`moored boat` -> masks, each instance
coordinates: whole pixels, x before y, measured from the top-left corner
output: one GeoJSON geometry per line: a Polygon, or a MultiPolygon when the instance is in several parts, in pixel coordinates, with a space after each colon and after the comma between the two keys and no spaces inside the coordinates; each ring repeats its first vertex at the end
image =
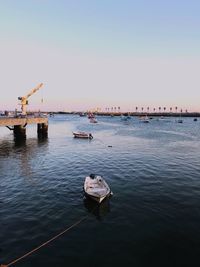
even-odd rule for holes
{"type": "Polygon", "coordinates": [[[110,188],[102,176],[91,174],[91,175],[86,177],[85,179],[84,186],[84,190],[86,195],[94,200],[99,203],[101,203],[103,200],[113,194],[112,193],[110,189],[110,188]]]}
{"type": "Polygon", "coordinates": [[[161,117],[157,119],[157,121],[168,122],[170,122],[170,119],[162,116],[161,117]]]}
{"type": "Polygon", "coordinates": [[[77,138],[89,139],[93,139],[93,137],[91,133],[81,132],[73,132],[74,137],[77,138]]]}
{"type": "Polygon", "coordinates": [[[179,123],[183,123],[183,120],[182,119],[178,119],[177,122],[179,123]]]}
{"type": "Polygon", "coordinates": [[[82,112],[80,112],[79,115],[81,117],[85,117],[86,115],[86,113],[82,112]]]}
{"type": "Polygon", "coordinates": [[[94,114],[90,112],[89,114],[88,112],[88,119],[95,118],[95,115],[94,114]]]}
{"type": "Polygon", "coordinates": [[[142,122],[145,123],[149,123],[149,119],[147,115],[146,116],[142,116],[138,119],[142,122]]]}
{"type": "Polygon", "coordinates": [[[90,123],[96,123],[99,122],[95,119],[97,118],[90,118],[90,123]]]}
{"type": "Polygon", "coordinates": [[[123,121],[127,121],[128,120],[128,116],[121,115],[121,120],[123,121]]]}

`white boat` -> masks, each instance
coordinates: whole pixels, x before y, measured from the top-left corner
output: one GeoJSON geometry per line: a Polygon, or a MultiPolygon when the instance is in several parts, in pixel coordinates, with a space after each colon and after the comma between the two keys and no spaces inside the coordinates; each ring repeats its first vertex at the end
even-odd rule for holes
{"type": "Polygon", "coordinates": [[[94,118],[90,118],[90,123],[97,123],[98,121],[94,118]]]}
{"type": "Polygon", "coordinates": [[[89,139],[93,139],[93,137],[91,133],[82,132],[78,131],[80,132],[73,132],[74,137],[77,138],[89,139]]]}
{"type": "Polygon", "coordinates": [[[129,116],[121,115],[121,119],[122,121],[126,121],[132,117],[129,116]]]}
{"type": "Polygon", "coordinates": [[[100,203],[106,198],[113,194],[112,193],[108,185],[102,176],[91,174],[92,175],[88,176],[85,178],[84,187],[85,194],[91,198],[99,203],[100,203]]]}
{"type": "Polygon", "coordinates": [[[145,116],[141,116],[139,119],[140,121],[145,123],[149,123],[149,119],[147,115],[145,116]]]}
{"type": "Polygon", "coordinates": [[[85,117],[86,115],[86,113],[82,112],[80,112],[79,115],[81,117],[85,117]]]}
{"type": "Polygon", "coordinates": [[[121,120],[126,121],[132,118],[131,117],[127,112],[126,114],[122,114],[121,116],[121,120]]]}
{"type": "Polygon", "coordinates": [[[168,122],[170,122],[170,119],[162,116],[161,117],[157,119],[157,121],[168,122]]]}

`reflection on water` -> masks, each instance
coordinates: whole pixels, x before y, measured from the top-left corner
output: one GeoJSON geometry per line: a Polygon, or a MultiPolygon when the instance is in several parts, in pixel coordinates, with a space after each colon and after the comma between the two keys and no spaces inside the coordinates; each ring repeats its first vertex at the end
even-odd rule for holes
{"type": "Polygon", "coordinates": [[[12,153],[13,149],[12,150],[13,144],[8,140],[2,140],[0,143],[0,157],[5,158],[3,157],[7,157],[11,154],[9,153],[12,153]]]}
{"type": "Polygon", "coordinates": [[[38,144],[46,144],[48,141],[48,137],[47,136],[39,135],[38,136],[37,141],[38,139],[38,144]]]}
{"type": "Polygon", "coordinates": [[[43,153],[47,153],[48,147],[48,139],[46,138],[34,138],[24,139],[15,138],[12,140],[4,140],[0,142],[0,158],[2,158],[6,163],[6,159],[8,159],[8,163],[11,167],[11,163],[10,161],[12,157],[14,162],[14,160],[16,160],[20,170],[22,175],[30,178],[32,173],[32,160],[37,157],[38,150],[42,147],[43,151],[43,153]]]}
{"type": "Polygon", "coordinates": [[[83,201],[84,205],[88,212],[89,212],[95,216],[97,220],[101,221],[110,211],[110,202],[108,198],[106,199],[101,203],[100,204],[96,202],[88,197],[85,197],[83,201]]]}
{"type": "Polygon", "coordinates": [[[22,147],[26,145],[26,139],[24,138],[14,138],[14,143],[15,147],[22,147]]]}
{"type": "Polygon", "coordinates": [[[39,138],[32,138],[27,139],[19,138],[13,138],[13,140],[1,140],[0,143],[0,158],[2,155],[2,157],[7,155],[8,157],[9,153],[14,152],[13,148],[14,149],[16,148],[20,148],[20,147],[24,149],[26,147],[28,147],[30,149],[34,149],[37,145],[39,146],[43,146],[43,144],[46,148],[48,143],[48,138],[41,137],[39,138]]]}

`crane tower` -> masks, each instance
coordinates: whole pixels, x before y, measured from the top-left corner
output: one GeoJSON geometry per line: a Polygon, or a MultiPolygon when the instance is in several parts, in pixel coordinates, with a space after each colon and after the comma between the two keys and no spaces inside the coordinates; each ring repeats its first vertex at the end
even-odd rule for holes
{"type": "Polygon", "coordinates": [[[27,113],[28,98],[31,96],[40,89],[43,85],[43,83],[40,83],[40,84],[31,90],[26,96],[18,97],[18,101],[19,100],[22,102],[20,103],[21,107],[22,115],[24,115],[24,117],[27,113]]]}

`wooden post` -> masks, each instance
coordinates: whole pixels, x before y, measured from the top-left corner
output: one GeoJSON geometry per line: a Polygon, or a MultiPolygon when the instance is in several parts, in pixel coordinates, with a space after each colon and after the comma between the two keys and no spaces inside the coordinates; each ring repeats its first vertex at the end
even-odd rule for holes
{"type": "Polygon", "coordinates": [[[14,128],[14,137],[18,139],[25,139],[26,137],[26,128],[21,125],[15,125],[14,128]]]}
{"type": "Polygon", "coordinates": [[[38,136],[39,138],[43,138],[48,137],[48,124],[44,123],[38,123],[37,126],[37,130],[38,136]]]}

